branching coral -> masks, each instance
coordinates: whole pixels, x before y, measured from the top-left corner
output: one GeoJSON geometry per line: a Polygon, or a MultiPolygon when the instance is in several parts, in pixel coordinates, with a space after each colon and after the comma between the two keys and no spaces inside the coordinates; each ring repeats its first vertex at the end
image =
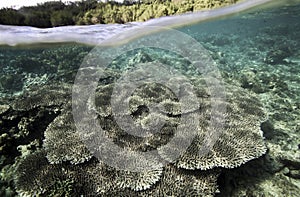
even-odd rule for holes
{"type": "Polygon", "coordinates": [[[93,178],[93,183],[95,186],[97,193],[103,195],[108,195],[112,192],[118,191],[120,192],[129,189],[129,190],[138,192],[152,188],[154,184],[160,180],[163,173],[163,169],[162,168],[155,170],[146,171],[140,172],[132,172],[120,170],[117,170],[113,168],[108,166],[102,162],[98,162],[93,165],[87,166],[87,172],[88,176],[93,178]]]}
{"type": "MultiPolygon", "coordinates": [[[[266,152],[266,148],[263,139],[262,132],[260,129],[260,123],[266,119],[266,116],[262,106],[254,95],[248,93],[244,90],[238,87],[226,86],[227,100],[225,104],[227,108],[224,126],[223,124],[224,131],[219,134],[218,138],[210,151],[206,154],[201,154],[201,148],[206,144],[205,139],[208,129],[214,129],[209,127],[210,116],[209,116],[211,105],[215,104],[206,99],[207,106],[202,105],[202,114],[204,111],[204,117],[200,122],[198,135],[194,140],[192,144],[186,152],[177,162],[178,167],[189,169],[200,169],[204,170],[216,167],[234,168],[244,163],[260,156],[266,152]]],[[[220,132],[216,130],[215,132],[220,132]]]]}
{"type": "Polygon", "coordinates": [[[72,173],[64,170],[62,166],[56,165],[50,165],[45,157],[45,151],[38,151],[22,159],[18,163],[15,174],[15,182],[18,193],[26,196],[52,194],[59,192],[60,193],[66,193],[62,191],[55,190],[58,182],[62,181],[71,180],[72,178],[72,173]]]}
{"type": "Polygon", "coordinates": [[[217,178],[219,174],[219,170],[209,171],[203,172],[205,171],[192,171],[181,169],[171,165],[165,166],[165,172],[163,177],[154,194],[156,194],[159,196],[213,196],[217,191],[217,178]]]}
{"type": "Polygon", "coordinates": [[[92,156],[90,152],[85,145],[81,140],[78,133],[76,131],[76,127],[75,127],[72,114],[69,112],[62,112],[62,114],[55,119],[46,129],[45,134],[44,146],[47,153],[47,158],[50,163],[60,163],[64,161],[68,161],[74,164],[82,163],[90,159],[92,156]]]}
{"type": "MultiPolygon", "coordinates": [[[[119,170],[94,158],[83,141],[82,136],[77,133],[72,114],[70,102],[63,95],[67,94],[58,91],[57,101],[52,97],[47,97],[46,106],[55,105],[64,105],[61,113],[46,129],[43,147],[45,152],[32,154],[20,161],[16,175],[16,185],[19,192],[33,193],[33,189],[42,194],[51,191],[55,188],[59,190],[69,190],[78,195],[93,194],[91,195],[110,196],[118,195],[131,196],[212,196],[217,192],[217,180],[221,167],[228,168],[234,168],[265,153],[266,150],[259,124],[266,119],[263,107],[255,96],[240,88],[226,85],[226,99],[222,101],[213,98],[204,78],[192,78],[191,81],[195,89],[189,91],[194,91],[198,99],[199,108],[185,108],[172,90],[159,83],[150,83],[137,87],[133,93],[127,98],[128,106],[127,111],[114,111],[110,98],[114,90],[113,84],[98,85],[95,97],[88,100],[88,109],[96,112],[95,120],[101,125],[106,137],[110,138],[116,145],[122,148],[138,152],[157,150],[162,159],[168,160],[168,153],[160,150],[174,137],[178,128],[182,128],[181,118],[187,114],[198,114],[199,122],[196,128],[198,133],[188,148],[176,161],[171,160],[163,167],[141,172],[134,172],[119,170]],[[124,131],[114,116],[119,115],[128,115],[134,124],[146,129],[151,135],[143,137],[133,135],[124,131]],[[219,131],[210,122],[213,114],[217,118],[224,116],[223,132],[217,133],[217,138],[210,150],[204,154],[200,154],[203,147],[207,143],[208,135],[219,131]],[[212,106],[226,105],[226,113],[221,115],[219,111],[213,113],[212,106]],[[164,123],[160,126],[155,125],[156,118],[164,123]],[[52,186],[44,182],[42,178],[50,180],[52,186]]],[[[45,101],[41,101],[39,94],[33,94],[26,106],[34,107],[44,105],[45,101]],[[31,103],[36,100],[36,104],[31,103]]],[[[126,97],[125,88],[119,91],[117,101],[121,102],[126,97]]],[[[194,100],[187,99],[188,105],[192,107],[194,100]]],[[[98,136],[95,132],[90,136],[98,136]]],[[[174,84],[171,79],[170,84],[174,84]]]]}
{"type": "Polygon", "coordinates": [[[43,88],[39,87],[33,87],[22,95],[22,97],[19,97],[15,103],[14,101],[13,107],[14,109],[19,110],[24,110],[24,111],[39,107],[61,107],[65,104],[70,101],[71,97],[71,86],[67,84],[54,84],[50,85],[44,85],[43,88]]]}

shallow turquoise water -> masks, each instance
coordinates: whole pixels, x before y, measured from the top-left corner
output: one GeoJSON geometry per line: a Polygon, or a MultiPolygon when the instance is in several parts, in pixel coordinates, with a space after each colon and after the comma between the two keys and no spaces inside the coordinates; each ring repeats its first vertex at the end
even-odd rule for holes
{"type": "MultiPolygon", "coordinates": [[[[223,18],[177,28],[177,30],[190,36],[200,43],[208,52],[215,63],[225,83],[240,87],[254,94],[263,104],[267,110],[268,118],[267,123],[261,125],[268,150],[267,156],[255,163],[251,163],[232,172],[224,172],[219,180],[220,196],[239,196],[246,193],[246,196],[259,196],[263,194],[267,196],[296,196],[299,190],[300,136],[300,3],[291,3],[291,5],[282,5],[265,9],[257,9],[223,18]],[[253,165],[259,165],[261,171],[253,169],[253,165]],[[274,191],[268,193],[268,187],[273,187],[274,191]],[[239,172],[245,173],[240,176],[239,172]],[[247,169],[250,173],[246,174],[247,169]]],[[[76,74],[84,59],[93,48],[93,46],[73,43],[56,43],[52,44],[40,44],[17,46],[0,46],[0,102],[1,106],[13,103],[15,99],[26,98],[32,89],[36,90],[44,86],[63,83],[73,84],[76,74]]],[[[19,126],[23,116],[33,113],[20,108],[22,112],[5,110],[1,111],[0,123],[1,145],[1,158],[0,165],[6,177],[9,171],[8,167],[21,155],[19,145],[33,144],[33,150],[27,147],[29,152],[41,147],[43,136],[27,134],[19,126]],[[35,139],[41,140],[38,144],[32,143],[35,139]],[[18,118],[6,118],[14,115],[18,118]]],[[[107,84],[116,80],[120,73],[128,70],[136,64],[159,60],[166,64],[175,68],[187,76],[194,76],[190,69],[191,63],[183,57],[175,54],[171,51],[149,48],[144,49],[137,49],[121,55],[109,66],[116,74],[101,79],[100,83],[107,84]]],[[[10,191],[15,194],[12,178],[2,178],[0,182],[2,186],[0,195],[6,195],[10,191]]],[[[56,116],[51,114],[46,118],[41,118],[41,124],[49,124],[56,116]]],[[[37,125],[32,125],[27,128],[29,132],[37,125]]],[[[43,125],[41,131],[46,130],[43,125]]]]}

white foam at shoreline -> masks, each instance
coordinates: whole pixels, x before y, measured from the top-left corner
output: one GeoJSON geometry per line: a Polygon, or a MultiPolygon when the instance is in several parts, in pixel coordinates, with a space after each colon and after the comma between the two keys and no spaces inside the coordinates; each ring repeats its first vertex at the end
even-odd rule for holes
{"type": "Polygon", "coordinates": [[[218,9],[184,14],[182,15],[163,17],[157,19],[153,19],[146,22],[140,23],[137,22],[124,24],[106,24],[82,26],[69,26],[50,28],[43,29],[25,26],[12,26],[0,25],[0,31],[1,35],[0,40],[0,45],[8,45],[13,46],[21,44],[47,43],[68,42],[73,42],[96,45],[104,42],[109,43],[126,39],[130,39],[136,36],[141,35],[144,33],[150,33],[149,28],[145,28],[147,32],[143,32],[143,26],[173,27],[185,25],[223,16],[238,12],[269,2],[274,0],[246,0],[248,1],[243,1],[234,5],[218,9]],[[112,35],[119,40],[111,40],[112,35]],[[126,34],[123,33],[126,29],[126,34]],[[137,27],[139,31],[136,31],[137,27]]]}

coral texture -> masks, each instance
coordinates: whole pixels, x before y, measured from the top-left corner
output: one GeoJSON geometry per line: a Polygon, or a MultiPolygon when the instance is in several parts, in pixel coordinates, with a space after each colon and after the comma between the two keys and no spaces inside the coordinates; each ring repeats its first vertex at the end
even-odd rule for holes
{"type": "Polygon", "coordinates": [[[50,163],[60,163],[64,161],[68,161],[73,164],[82,163],[89,160],[92,156],[90,152],[85,145],[81,140],[76,130],[73,118],[72,113],[68,112],[62,112],[62,114],[55,119],[52,123],[50,123],[45,132],[45,139],[43,144],[45,149],[47,153],[47,158],[50,163]]]}
{"type": "MultiPolygon", "coordinates": [[[[186,151],[176,160],[162,167],[142,172],[133,172],[118,170],[93,157],[75,126],[69,101],[60,103],[64,106],[60,113],[48,126],[44,135],[43,154],[38,153],[27,157],[19,162],[16,183],[19,193],[25,192],[30,193],[36,188],[42,195],[54,189],[42,182],[45,178],[58,188],[64,188],[81,195],[88,191],[95,195],[110,196],[119,194],[141,196],[175,196],[188,195],[213,196],[217,191],[217,179],[220,172],[219,167],[234,168],[264,154],[266,150],[260,125],[266,118],[263,107],[255,96],[238,87],[226,85],[226,99],[220,103],[212,98],[205,78],[190,78],[195,88],[191,90],[198,96],[199,108],[190,108],[184,109],[173,91],[159,83],[148,83],[135,89],[128,99],[128,111],[119,111],[123,115],[128,115],[132,118],[134,125],[139,125],[143,128],[160,128],[160,132],[148,131],[154,135],[143,137],[135,136],[125,132],[114,118],[113,108],[109,99],[115,87],[111,84],[104,84],[97,87],[95,98],[88,98],[88,108],[96,112],[95,120],[99,122],[107,137],[120,147],[139,152],[145,152],[158,149],[163,159],[168,160],[168,153],[159,150],[173,138],[180,123],[181,117],[186,114],[197,113],[200,118],[196,136],[186,151]],[[214,128],[209,123],[211,118],[212,106],[223,104],[226,108],[224,131],[219,134],[212,148],[207,154],[199,155],[201,148],[206,142],[206,134],[214,128]],[[155,119],[164,120],[162,127],[155,127],[155,119]],[[74,191],[74,181],[81,184],[74,191]],[[37,161],[36,155],[41,158],[42,163],[37,161]],[[63,177],[58,174],[69,172],[63,177]],[[31,177],[26,179],[26,174],[31,177]],[[20,182],[26,182],[23,186],[20,182]],[[39,173],[43,179],[38,177],[39,173]],[[55,178],[59,176],[59,181],[55,178]],[[27,165],[31,162],[32,166],[27,165]]],[[[121,102],[126,93],[124,87],[123,91],[119,91],[117,101],[121,102]]],[[[47,101],[48,105],[56,105],[56,102],[47,101]]],[[[31,107],[43,105],[41,101],[31,107]]],[[[30,99],[34,100],[35,95],[40,98],[36,92],[30,99]]],[[[51,88],[47,94],[51,97],[51,88]]],[[[130,84],[125,85],[130,88],[130,84]]],[[[91,134],[96,136],[96,132],[91,134]]]]}

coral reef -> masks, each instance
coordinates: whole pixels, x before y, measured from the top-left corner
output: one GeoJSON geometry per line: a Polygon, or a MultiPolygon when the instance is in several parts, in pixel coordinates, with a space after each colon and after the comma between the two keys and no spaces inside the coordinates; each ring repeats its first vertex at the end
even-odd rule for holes
{"type": "MultiPolygon", "coordinates": [[[[13,48],[0,48],[1,57],[6,57],[0,59],[1,68],[0,73],[1,74],[0,81],[0,96],[18,95],[22,94],[25,90],[33,89],[33,86],[47,85],[51,85],[52,81],[53,80],[61,82],[69,82],[74,79],[78,65],[91,49],[93,47],[81,45],[68,44],[62,45],[54,45],[50,44],[47,46],[32,46],[25,49],[21,47],[18,51],[13,48]],[[74,58],[74,53],[78,54],[74,58]]],[[[29,95],[27,91],[27,96],[29,95]]]]}
{"type": "MultiPolygon", "coordinates": [[[[156,195],[160,196],[167,195],[190,195],[213,196],[217,191],[217,179],[220,172],[216,167],[234,168],[265,153],[265,149],[260,124],[265,118],[263,107],[255,96],[238,87],[226,85],[227,99],[225,105],[227,109],[225,129],[210,152],[203,157],[198,157],[198,152],[203,142],[206,133],[209,128],[211,101],[205,80],[199,78],[190,78],[196,90],[200,105],[200,110],[194,113],[200,113],[199,133],[188,150],[174,164],[170,164],[159,169],[142,172],[129,172],[115,169],[93,158],[91,154],[76,131],[70,105],[68,99],[68,88],[63,83],[61,88],[56,87],[55,91],[49,86],[32,93],[24,102],[27,109],[34,108],[59,107],[59,114],[48,126],[44,133],[43,148],[43,154],[37,153],[43,163],[31,166],[29,169],[27,165],[37,159],[34,154],[26,157],[19,162],[17,174],[24,175],[16,177],[16,185],[19,193],[31,193],[36,190],[43,194],[47,194],[55,188],[59,188],[73,190],[73,183],[80,177],[89,177],[84,180],[80,180],[83,187],[79,191],[86,191],[88,187],[94,188],[89,191],[98,195],[108,196],[121,193],[142,196],[156,195]],[[37,175],[42,173],[41,177],[52,182],[48,187],[37,175]],[[36,171],[30,179],[26,180],[24,174],[31,174],[36,171]],[[41,103],[40,98],[41,93],[48,95],[41,103]],[[29,186],[27,187],[21,185],[25,180],[29,186]],[[57,97],[52,96],[54,91],[57,97]],[[73,177],[60,177],[64,175],[73,177]]],[[[133,136],[123,131],[113,117],[112,107],[109,99],[115,87],[111,84],[99,84],[96,92],[95,105],[87,104],[98,113],[97,119],[109,138],[113,139],[114,143],[121,147],[141,152],[158,149],[166,144],[173,136],[180,123],[180,117],[185,113],[193,113],[188,109],[181,109],[181,104],[172,91],[165,86],[157,83],[148,83],[137,88],[129,98],[129,108],[127,113],[133,118],[135,124],[152,128],[156,128],[151,126],[153,119],[157,118],[166,120],[160,131],[145,137],[133,136]],[[153,106],[158,106],[156,110],[153,111],[153,106]]],[[[24,106],[17,100],[14,108],[18,107],[23,110],[24,106]]],[[[120,102],[126,91],[118,92],[120,102]]]]}
{"type": "Polygon", "coordinates": [[[4,97],[0,99],[1,106],[0,129],[0,153],[1,157],[0,162],[1,170],[1,185],[5,186],[6,190],[1,190],[1,195],[5,193],[14,193],[13,176],[9,176],[14,173],[14,163],[21,158],[29,156],[36,151],[42,148],[42,141],[44,137],[44,132],[46,129],[48,124],[51,123],[60,112],[62,106],[61,105],[63,101],[58,101],[59,97],[54,96],[64,92],[64,96],[68,94],[67,91],[61,91],[66,87],[62,84],[59,86],[53,83],[52,85],[44,87],[52,87],[47,91],[41,87],[38,91],[38,87],[33,88],[35,96],[30,96],[26,98],[21,97],[25,95],[15,96],[13,101],[9,98],[4,97]],[[43,96],[48,99],[43,99],[43,96]]]}
{"type": "Polygon", "coordinates": [[[72,114],[69,112],[62,112],[62,114],[55,119],[48,126],[44,134],[45,138],[43,144],[44,147],[47,153],[47,158],[50,163],[60,163],[64,161],[68,161],[73,164],[82,163],[89,160],[92,156],[90,152],[85,145],[81,140],[76,130],[72,114]]]}
{"type": "Polygon", "coordinates": [[[9,105],[0,105],[0,115],[1,115],[8,111],[10,107],[9,105]]]}
{"type": "MultiPolygon", "coordinates": [[[[202,145],[205,143],[205,135],[210,127],[208,126],[210,120],[208,116],[210,107],[212,105],[209,100],[206,102],[206,106],[201,107],[208,114],[204,114],[205,119],[201,121],[200,130],[196,138],[185,154],[180,158],[177,164],[179,167],[189,169],[200,169],[204,170],[216,167],[234,168],[246,162],[258,157],[266,152],[266,148],[263,139],[262,132],[259,127],[261,122],[266,119],[266,116],[262,106],[255,97],[255,95],[248,94],[244,91],[236,87],[226,86],[226,94],[227,103],[225,104],[227,108],[224,127],[224,131],[218,137],[210,152],[202,157],[198,155],[202,145]]],[[[203,99],[198,95],[199,98],[203,99]]]]}
{"type": "Polygon", "coordinates": [[[70,101],[71,97],[71,91],[70,87],[72,87],[68,84],[52,84],[50,85],[44,85],[43,89],[38,86],[33,86],[30,90],[26,91],[22,94],[22,97],[19,97],[15,103],[14,101],[13,108],[16,110],[25,110],[23,111],[29,110],[35,108],[47,107],[51,107],[59,109],[63,107],[64,104],[70,101]]]}
{"type": "MultiPolygon", "coordinates": [[[[139,50],[130,57],[126,54],[113,61],[111,66],[99,81],[94,98],[90,97],[87,102],[89,109],[95,111],[95,117],[107,136],[119,147],[140,152],[159,150],[173,138],[183,115],[196,113],[200,115],[196,138],[192,142],[191,146],[176,160],[154,170],[139,172],[132,172],[119,170],[92,156],[76,131],[71,112],[71,87],[68,83],[73,82],[77,66],[67,61],[61,62],[60,56],[48,49],[42,54],[53,57],[48,65],[59,65],[59,73],[52,68],[48,70],[55,73],[51,82],[47,80],[37,86],[24,86],[19,96],[13,95],[0,98],[0,186],[0,196],[30,195],[57,196],[189,196],[298,196],[300,186],[299,124],[300,110],[300,84],[299,36],[300,24],[294,20],[300,17],[299,6],[245,14],[232,20],[213,21],[182,29],[196,38],[210,51],[224,77],[226,91],[226,100],[221,103],[212,103],[211,95],[204,76],[198,76],[185,59],[161,50],[157,52],[153,49],[139,50]],[[136,88],[129,97],[128,110],[121,113],[130,116],[135,124],[145,128],[156,126],[154,120],[164,120],[164,124],[158,133],[148,129],[153,135],[142,137],[129,134],[116,121],[111,104],[111,98],[116,80],[120,77],[120,71],[130,70],[130,66],[140,63],[145,63],[158,60],[179,70],[188,76],[198,98],[200,110],[183,109],[179,99],[171,89],[159,83],[147,83],[136,88]],[[218,137],[210,152],[204,155],[197,154],[205,142],[204,135],[215,128],[208,127],[213,104],[224,104],[226,108],[224,130],[218,137]],[[283,19],[293,22],[293,26],[281,24],[283,19]],[[218,27],[218,31],[214,33],[214,27],[218,27]],[[240,27],[240,23],[249,25],[240,27]],[[211,31],[198,31],[207,29],[211,31]]],[[[16,73],[35,72],[32,74],[43,76],[33,67],[25,67],[19,70],[14,66],[16,73]]],[[[118,93],[119,98],[124,97],[125,88],[133,88],[126,83],[118,93]]],[[[72,58],[71,50],[62,47],[59,53],[67,53],[68,58],[72,58]]],[[[4,67],[3,75],[14,73],[8,67],[4,67]]],[[[5,59],[0,59],[3,65],[14,64],[5,59]]],[[[169,156],[163,152],[158,152],[165,160],[169,156]]],[[[29,75],[24,74],[22,79],[29,79],[29,75]]],[[[74,50],[76,55],[81,50],[74,50]]]]}
{"type": "Polygon", "coordinates": [[[76,178],[81,176],[75,176],[76,172],[77,171],[73,172],[71,168],[65,168],[61,165],[49,165],[49,163],[45,157],[45,151],[39,151],[27,156],[19,161],[16,167],[15,176],[15,183],[17,191],[20,195],[27,196],[37,195],[38,196],[42,195],[51,196],[72,196],[76,195],[75,190],[76,184],[80,185],[81,183],[76,178]]]}
{"type": "MultiPolygon", "coordinates": [[[[45,82],[42,86],[32,85],[13,101],[5,101],[1,107],[1,118],[5,123],[3,128],[13,130],[9,132],[3,130],[3,140],[15,136],[11,142],[18,141],[13,159],[17,158],[16,171],[14,177],[15,188],[19,194],[34,195],[68,195],[75,196],[87,194],[106,196],[110,196],[118,194],[138,196],[186,195],[214,196],[218,191],[217,179],[223,168],[235,168],[253,159],[260,157],[266,152],[260,125],[266,119],[263,106],[256,97],[254,93],[250,93],[239,87],[226,84],[226,99],[223,103],[219,103],[212,99],[210,90],[206,82],[210,80],[191,71],[191,65],[183,58],[170,53],[149,49],[143,52],[139,51],[128,57],[122,56],[107,69],[100,80],[95,93],[95,98],[91,97],[87,100],[87,107],[96,113],[95,120],[99,122],[107,137],[111,139],[119,147],[138,152],[144,152],[158,150],[161,157],[170,163],[163,167],[159,165],[152,170],[137,172],[124,171],[116,169],[93,157],[94,153],[86,146],[84,137],[76,129],[73,118],[71,100],[71,90],[76,87],[54,78],[52,83],[45,82]],[[136,64],[158,63],[152,59],[159,59],[168,65],[172,65],[186,73],[194,89],[187,89],[184,95],[188,96],[195,92],[200,108],[195,108],[194,100],[187,99],[185,107],[176,96],[180,91],[178,79],[182,85],[186,85],[184,80],[177,78],[172,78],[165,82],[173,88],[158,83],[148,82],[141,86],[135,87],[130,83],[123,84],[116,89],[115,82],[120,76],[120,70],[128,70],[136,64]],[[197,125],[197,135],[188,149],[176,161],[170,160],[167,152],[161,148],[172,140],[178,128],[182,127],[181,118],[186,115],[195,113],[199,115],[199,125],[197,125]],[[209,126],[213,104],[226,106],[224,130],[208,154],[202,156],[198,156],[207,133],[216,129],[209,126]],[[146,129],[152,135],[140,136],[133,135],[124,130],[115,117],[119,115],[129,115],[132,119],[134,124],[146,129]],[[117,110],[112,106],[111,95],[115,94],[114,90],[118,92],[113,101],[122,103],[125,98],[128,102],[128,110],[117,110]],[[126,90],[133,88],[134,90],[127,99],[126,90]],[[28,140],[20,143],[24,138],[28,140]],[[12,122],[8,124],[9,118],[12,122]]],[[[141,69],[135,74],[148,75],[141,69]]],[[[66,66],[66,70],[73,70],[73,66],[66,66]]],[[[92,133],[89,137],[97,137],[97,133],[92,133]]],[[[70,71],[65,74],[69,76],[75,75],[70,71]]],[[[131,77],[138,78],[133,72],[131,77]]],[[[63,75],[64,71],[58,71],[63,75]]]]}
{"type": "Polygon", "coordinates": [[[236,29],[241,27],[236,20],[231,20],[225,25],[233,27],[228,31],[221,26],[226,24],[217,21],[204,26],[203,24],[202,28],[209,28],[217,24],[219,30],[215,33],[201,33],[194,31],[195,35],[202,44],[211,51],[214,58],[218,63],[220,69],[223,73],[224,80],[231,84],[237,85],[249,91],[257,93],[257,97],[261,100],[268,112],[268,120],[261,124],[266,145],[268,150],[265,156],[255,161],[251,161],[238,168],[222,172],[219,178],[219,183],[221,194],[216,196],[298,196],[300,182],[297,173],[300,169],[295,164],[299,163],[299,119],[300,115],[299,110],[299,98],[300,92],[299,85],[300,81],[299,74],[299,37],[296,32],[300,30],[300,23],[293,20],[294,17],[299,18],[299,5],[287,7],[285,6],[259,13],[250,13],[243,16],[243,23],[248,25],[243,26],[243,31],[236,29]],[[227,46],[218,46],[211,44],[222,39],[227,43],[227,46]],[[264,23],[271,18],[273,22],[264,23]],[[282,21],[289,21],[292,23],[288,24],[282,21]],[[255,27],[256,33],[250,29],[255,27]]]}

